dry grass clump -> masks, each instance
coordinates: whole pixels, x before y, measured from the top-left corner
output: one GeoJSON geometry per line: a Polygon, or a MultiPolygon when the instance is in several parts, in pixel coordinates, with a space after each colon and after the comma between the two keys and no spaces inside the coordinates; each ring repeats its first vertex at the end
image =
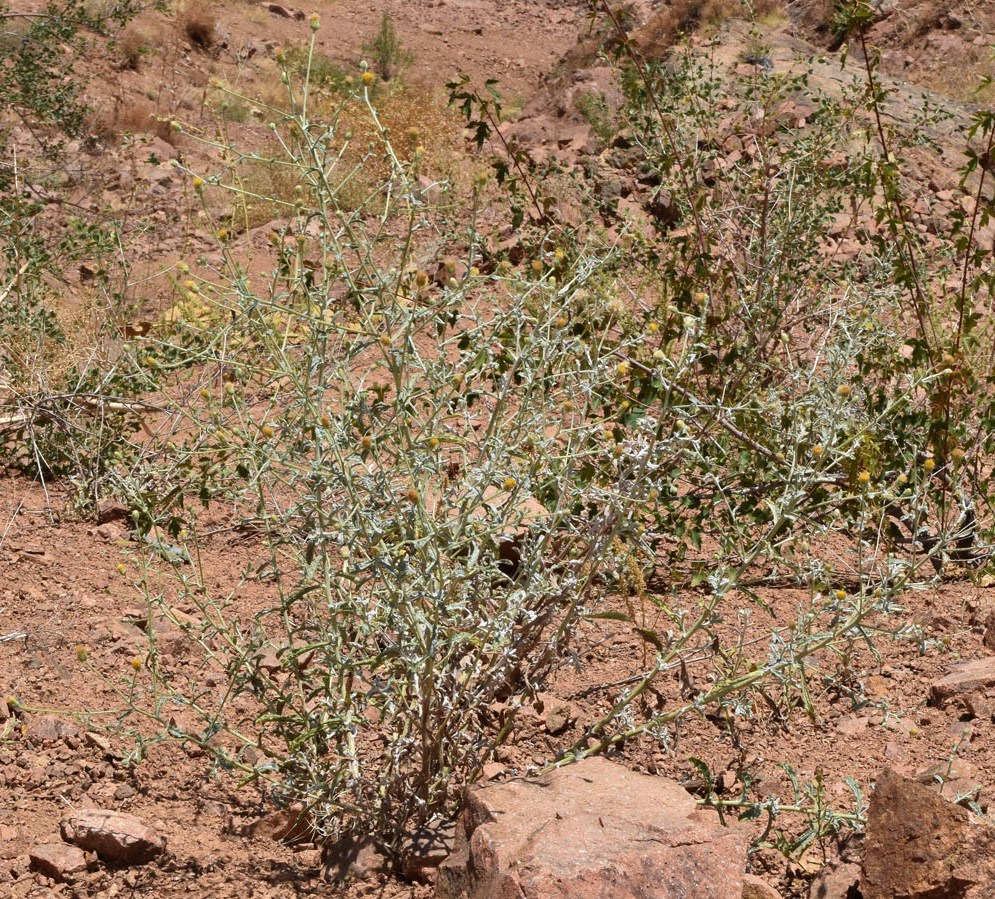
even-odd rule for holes
{"type": "MultiPolygon", "coordinates": [[[[439,96],[415,86],[405,85],[377,91],[373,100],[380,121],[390,134],[393,147],[401,159],[411,160],[418,156],[421,170],[433,180],[450,180],[455,166],[453,147],[458,145],[461,124],[439,96]]],[[[390,171],[391,161],[382,153],[382,147],[360,95],[343,96],[337,87],[316,93],[318,116],[337,120],[336,131],[345,146],[340,160],[330,175],[330,184],[343,208],[358,209],[366,204],[390,171]]],[[[286,219],[297,201],[310,202],[298,192],[301,185],[299,171],[289,164],[282,146],[272,139],[240,163],[234,178],[238,186],[237,199],[230,213],[231,227],[237,231],[250,230],[270,222],[286,219]]],[[[266,105],[268,114],[289,103],[285,87],[281,99],[275,85],[268,91],[263,83],[254,90],[254,97],[266,105]]],[[[355,91],[355,84],[343,83],[341,90],[355,91]]],[[[234,103],[239,99],[232,95],[227,102],[234,103]]],[[[217,110],[220,100],[211,104],[217,110]]]]}
{"type": "Polygon", "coordinates": [[[714,28],[730,18],[742,18],[763,21],[786,16],[786,9],[782,0],[756,0],[752,3],[745,0],[672,0],[654,15],[647,24],[634,35],[634,42],[640,51],[651,54],[665,50],[685,35],[702,28],[714,28]]]}
{"type": "Polygon", "coordinates": [[[188,41],[197,49],[208,50],[212,48],[216,41],[216,17],[213,10],[209,5],[192,0],[179,11],[177,20],[179,28],[188,41]]]}
{"type": "Polygon", "coordinates": [[[87,123],[88,134],[107,139],[115,139],[126,133],[153,135],[170,144],[175,144],[177,136],[166,120],[159,116],[153,104],[142,96],[120,98],[111,108],[97,108],[90,113],[87,123]]]}
{"type": "Polygon", "coordinates": [[[115,41],[115,48],[119,69],[137,71],[141,68],[142,59],[151,52],[154,46],[155,40],[150,32],[135,22],[131,22],[120,32],[115,41]]]}

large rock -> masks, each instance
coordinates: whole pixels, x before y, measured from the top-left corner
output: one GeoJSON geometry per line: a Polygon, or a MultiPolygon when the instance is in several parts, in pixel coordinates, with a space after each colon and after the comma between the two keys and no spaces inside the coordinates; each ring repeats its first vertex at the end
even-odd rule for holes
{"type": "Polygon", "coordinates": [[[991,899],[995,894],[995,830],[976,815],[938,796],[926,787],[906,779],[887,769],[878,778],[869,809],[862,878],[860,888],[863,899],[991,899]]]}
{"type": "Polygon", "coordinates": [[[590,758],[535,780],[519,780],[479,787],[468,795],[458,821],[454,852],[438,870],[436,899],[642,899],[729,899],[742,896],[746,855],[745,835],[725,828],[697,809],[694,799],[678,784],[667,779],[637,774],[602,758],[590,758]]]}
{"type": "Polygon", "coordinates": [[[63,839],[84,849],[94,851],[102,861],[116,865],[137,865],[150,861],[165,850],[165,840],[152,828],[135,816],[108,810],[81,809],[62,821],[61,828],[63,839]]]}

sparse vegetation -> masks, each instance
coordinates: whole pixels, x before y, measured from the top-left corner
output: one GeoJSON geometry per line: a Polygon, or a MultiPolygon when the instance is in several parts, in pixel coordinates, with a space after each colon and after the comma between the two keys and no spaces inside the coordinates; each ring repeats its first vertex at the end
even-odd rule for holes
{"type": "MultiPolygon", "coordinates": [[[[606,3],[624,102],[617,111],[600,92],[585,92],[575,104],[605,149],[571,185],[590,202],[571,225],[524,152],[504,139],[498,87],[461,78],[448,85],[461,121],[397,78],[411,60],[386,12],[365,51],[371,67],[352,73],[317,51],[320,22],[312,16],[309,44],[275,52],[245,91],[216,79],[204,95],[217,125],[182,127],[182,140],[213,155],[178,157],[165,176],[182,178],[192,211],[183,222],[211,240],[169,268],[174,301],[139,328],[123,326],[129,267],[117,222],[74,219],[57,235],[12,170],[0,209],[0,441],[8,465],[38,479],[67,478],[81,507],[112,494],[126,505],[142,551],[120,567],[146,603],[147,653],[116,678],[78,654],[123,699],[114,726],[135,738],[135,762],[158,740],[179,742],[282,806],[298,805],[320,838],[372,836],[394,855],[413,828],[452,816],[466,789],[514,736],[529,706],[565,664],[583,664],[575,646],[601,626],[638,644],[624,678],[596,686],[599,713],[532,762],[545,768],[643,743],[671,751],[688,722],[707,719],[735,758],[736,794],[723,793],[711,763],[693,757],[702,805],[766,823],[757,843],[797,859],[865,820],[865,792],[852,780],[831,793],[824,770],[807,779],[785,763],[786,797],[755,789],[744,745],[755,722],[816,724],[826,694],[866,705],[860,661],[895,639],[929,649],[930,637],[898,614],[909,596],[956,570],[974,578],[991,569],[995,334],[986,326],[994,275],[976,234],[987,225],[995,113],[974,115],[962,183],[971,191],[944,237],[917,226],[902,163],[943,116],[929,104],[905,130],[885,116],[888,98],[865,43],[865,81],[833,98],[811,92],[808,72],[721,79],[707,54],[672,46],[683,31],[741,14],[744,3],[671,3],[636,41],[606,3]],[[200,562],[214,530],[201,522],[212,503],[255,540],[263,556],[231,591],[213,585],[200,562]],[[66,340],[70,324],[53,299],[64,273],[82,263],[93,309],[86,340],[66,340]],[[764,591],[785,588],[798,600],[790,621],[772,616],[764,591]],[[180,661],[163,651],[155,622],[167,622],[189,650],[180,661]],[[464,124],[477,149],[464,174],[454,163],[464,124]],[[246,606],[239,588],[264,582],[266,604],[246,606]],[[499,215],[513,222],[511,241],[484,230],[499,215]],[[609,154],[629,167],[614,183],[603,172],[609,154]],[[251,123],[251,139],[233,140],[226,126],[251,123]],[[644,198],[620,203],[638,180],[644,198]]],[[[37,47],[29,69],[3,68],[17,113],[73,134],[81,127],[75,94],[43,96],[62,60],[37,47]]],[[[206,51],[216,43],[210,8],[189,4],[176,19],[188,42],[206,51]]],[[[863,4],[845,4],[837,23],[860,44],[870,17],[863,4]]],[[[122,64],[137,68],[145,45],[122,36],[122,64]]],[[[755,31],[740,60],[766,59],[768,46],[755,31]]],[[[750,4],[754,16],[778,15],[779,3],[750,4]]]]}
{"type": "Polygon", "coordinates": [[[363,47],[363,51],[370,57],[373,71],[375,71],[383,81],[390,81],[398,76],[412,61],[412,54],[404,49],[398,35],[392,17],[385,11],[380,20],[377,32],[363,47]]]}
{"type": "Polygon", "coordinates": [[[618,122],[616,116],[614,116],[604,95],[596,92],[586,92],[581,94],[577,101],[578,110],[599,138],[603,141],[610,141],[618,130],[618,122]]]}

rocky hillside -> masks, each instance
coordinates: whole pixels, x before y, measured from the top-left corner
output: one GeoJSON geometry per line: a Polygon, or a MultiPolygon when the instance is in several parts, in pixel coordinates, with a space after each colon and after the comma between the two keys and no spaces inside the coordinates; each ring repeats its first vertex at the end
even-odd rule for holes
{"type": "Polygon", "coordinates": [[[402,4],[190,3],[155,8],[13,5],[0,14],[0,751],[0,896],[434,897],[667,895],[838,899],[991,895],[991,836],[983,825],[995,783],[995,599],[992,569],[992,182],[995,8],[982,0],[882,0],[844,27],[833,0],[639,0],[595,9],[572,1],[417,0],[402,4]],[[413,650],[443,633],[453,640],[435,654],[413,650]],[[440,595],[460,613],[427,620],[440,595]],[[361,799],[333,803],[346,780],[361,799]],[[410,645],[401,608],[417,618],[410,645]]]}

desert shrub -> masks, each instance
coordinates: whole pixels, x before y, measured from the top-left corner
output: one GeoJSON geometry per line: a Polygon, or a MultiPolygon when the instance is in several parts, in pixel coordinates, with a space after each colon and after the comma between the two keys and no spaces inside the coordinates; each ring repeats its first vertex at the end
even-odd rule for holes
{"type": "Polygon", "coordinates": [[[6,470],[18,470],[43,482],[62,478],[74,506],[86,509],[111,492],[108,486],[111,472],[134,456],[138,449],[129,441],[143,405],[135,400],[136,378],[147,384],[127,350],[122,350],[115,320],[105,312],[120,281],[115,259],[116,233],[101,223],[72,218],[58,227],[59,237],[50,236],[40,226],[41,205],[11,195],[0,198],[0,373],[0,452],[6,470]],[[61,295],[66,272],[82,265],[92,283],[86,292],[77,290],[71,304],[61,295]]]}
{"type": "MultiPolygon", "coordinates": [[[[144,485],[197,479],[200,497],[233,500],[268,533],[278,602],[250,619],[188,631],[231,681],[232,694],[250,698],[263,715],[254,722],[229,718],[223,707],[207,712],[226,735],[223,763],[270,782],[279,798],[305,801],[317,826],[329,833],[367,830],[395,846],[407,825],[447,811],[511,729],[522,699],[557,661],[557,650],[630,518],[628,511],[647,487],[637,475],[655,463],[638,442],[605,445],[605,420],[599,409],[622,363],[606,350],[625,351],[597,256],[560,273],[552,246],[536,272],[498,277],[480,275],[473,248],[442,285],[419,269],[420,234],[432,225],[417,182],[424,151],[401,157],[362,86],[375,160],[389,169],[358,206],[341,202],[346,124],[337,118],[310,123],[300,107],[276,128],[302,189],[285,215],[287,238],[266,292],[248,289],[236,263],[215,281],[192,281],[186,288],[191,308],[160,337],[159,352],[187,363],[200,381],[203,403],[184,406],[185,463],[173,471],[151,470],[137,480],[131,497],[150,530],[171,515],[189,553],[199,539],[195,517],[151,505],[144,485]],[[266,674],[252,660],[267,646],[279,655],[281,673],[266,674]],[[241,752],[249,743],[262,749],[258,765],[241,752]],[[567,404],[553,431],[547,410],[567,404]],[[219,385],[207,373],[216,366],[228,373],[219,385]]],[[[149,665],[175,701],[206,711],[211,700],[159,660],[153,650],[149,665]]],[[[225,598],[202,593],[182,587],[203,611],[236,614],[225,598]]],[[[200,727],[182,733],[199,741],[200,727]]]]}
{"type": "MultiPolygon", "coordinates": [[[[665,242],[632,233],[613,246],[550,223],[541,191],[518,160],[497,163],[505,188],[517,180],[525,257],[520,267],[484,259],[482,234],[462,231],[459,258],[435,267],[438,233],[457,241],[418,187],[426,152],[385,127],[372,72],[316,117],[308,86],[290,81],[289,113],[276,118],[272,163],[298,180],[283,201],[272,272],[251,280],[230,248],[215,272],[182,282],[182,303],[149,344],[149,355],[169,364],[176,449],[118,479],[144,533],[173,540],[177,580],[167,596],[141,581],[155,614],[168,618],[201,649],[199,663],[179,668],[159,655],[150,631],[151,708],[182,708],[163,733],[207,750],[219,766],[267,784],[277,802],[303,802],[315,827],[326,834],[371,833],[396,849],[406,828],[449,813],[496,748],[512,734],[519,711],[566,655],[576,627],[605,617],[631,629],[648,648],[644,670],[608,695],[602,715],[549,763],[561,763],[643,738],[669,746],[682,719],[714,710],[730,727],[768,707],[815,716],[812,697],[862,643],[907,634],[889,619],[904,593],[991,534],[991,517],[980,508],[969,526],[950,500],[984,485],[955,452],[937,410],[954,394],[951,365],[928,352],[909,295],[909,267],[890,240],[874,242],[868,259],[837,261],[823,253],[822,238],[834,217],[855,206],[874,209],[880,158],[864,127],[857,145],[849,128],[866,99],[818,100],[814,126],[801,135],[777,121],[778,104],[805,91],[805,78],[768,77],[725,88],[689,53],[656,70],[634,59],[625,74],[628,132],[656,185],[673,201],[665,242]],[[266,558],[250,576],[269,582],[274,602],[254,614],[209,589],[193,562],[203,539],[190,499],[226,503],[265,539],[266,558]],[[757,588],[784,583],[805,591],[795,621],[772,624],[759,650],[743,638],[751,621],[767,612],[757,588]],[[618,588],[632,592],[627,613],[605,609],[604,596],[618,588]],[[663,572],[668,588],[648,592],[644,575],[649,565],[663,572]],[[725,166],[722,140],[739,140],[739,161],[725,166]],[[348,155],[361,127],[364,151],[348,155]],[[176,592],[194,616],[176,614],[176,592]]],[[[500,117],[496,95],[476,96],[464,79],[452,87],[483,145],[500,117]]],[[[212,190],[245,191],[225,174],[187,173],[210,218],[212,190]]],[[[826,812],[820,789],[804,787],[795,810],[820,808],[820,829],[859,819],[826,812]]],[[[983,432],[983,418],[958,404],[957,442],[983,432]]],[[[971,452],[990,453],[987,436],[975,438],[971,452]]],[[[753,813],[777,804],[749,799],[753,813]]],[[[468,197],[471,224],[481,193],[468,197]]]]}
{"type": "Polygon", "coordinates": [[[373,69],[383,81],[389,81],[397,77],[413,60],[412,54],[404,49],[391,16],[385,11],[381,17],[377,31],[363,47],[363,51],[370,57],[373,69]]]}

